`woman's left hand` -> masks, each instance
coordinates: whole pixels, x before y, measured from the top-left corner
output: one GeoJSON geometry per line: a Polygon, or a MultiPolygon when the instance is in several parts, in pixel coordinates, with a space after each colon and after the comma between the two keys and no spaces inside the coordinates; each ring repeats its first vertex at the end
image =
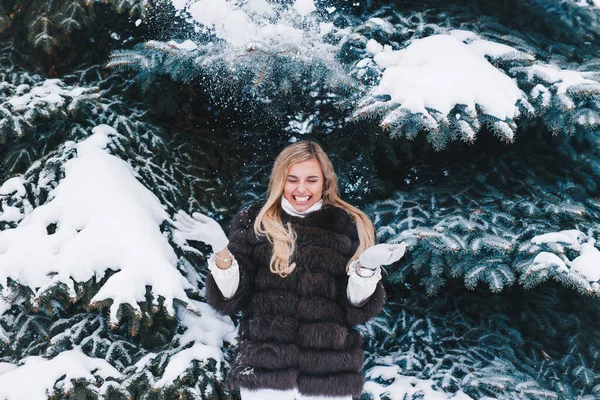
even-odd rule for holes
{"type": "Polygon", "coordinates": [[[359,261],[362,266],[369,269],[374,270],[382,265],[389,265],[399,260],[404,255],[407,244],[401,243],[399,244],[380,244],[367,248],[359,257],[359,261]]]}

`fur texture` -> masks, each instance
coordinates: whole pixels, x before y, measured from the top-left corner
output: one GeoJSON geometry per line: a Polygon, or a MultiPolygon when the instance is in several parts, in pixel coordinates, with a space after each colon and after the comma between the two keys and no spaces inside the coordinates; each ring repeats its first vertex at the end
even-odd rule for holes
{"type": "Polygon", "coordinates": [[[348,278],[345,267],[359,245],[356,226],[349,215],[341,208],[326,206],[302,218],[282,213],[282,223],[291,222],[297,234],[297,246],[291,260],[297,263],[296,269],[285,279],[269,271],[272,248],[266,239],[254,236],[252,225],[262,205],[257,203],[240,211],[232,220],[229,248],[240,264],[240,284],[234,296],[228,300],[223,297],[209,272],[206,281],[207,302],[224,314],[243,312],[238,331],[239,343],[228,382],[230,388],[243,387],[250,389],[273,389],[284,390],[296,388],[304,395],[341,396],[360,396],[364,382],[361,371],[364,358],[360,334],[352,327],[366,321],[379,313],[385,303],[385,292],[380,281],[375,292],[362,307],[354,307],[349,303],[346,293],[348,278]]]}

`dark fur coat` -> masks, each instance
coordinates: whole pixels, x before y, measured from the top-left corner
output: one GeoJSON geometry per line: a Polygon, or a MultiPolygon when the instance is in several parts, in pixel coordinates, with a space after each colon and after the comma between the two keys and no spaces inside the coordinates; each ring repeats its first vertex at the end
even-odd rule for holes
{"type": "Polygon", "coordinates": [[[209,272],[206,281],[206,294],[208,303],[223,314],[232,314],[241,309],[242,317],[239,328],[239,343],[228,381],[229,388],[242,387],[249,389],[273,389],[286,390],[296,388],[304,395],[361,396],[364,378],[361,372],[364,358],[360,334],[352,327],[366,321],[379,313],[385,304],[386,296],[381,281],[377,285],[376,290],[364,305],[356,308],[348,302],[346,291],[348,276],[344,267],[359,246],[357,229],[350,215],[343,209],[327,205],[302,217],[293,216],[281,211],[282,223],[291,222],[297,234],[296,248],[291,260],[297,264],[295,270],[285,278],[270,272],[269,263],[272,253],[272,245],[264,238],[257,238],[253,230],[253,224],[263,204],[256,203],[236,213],[232,221],[228,248],[238,261],[240,268],[240,281],[238,289],[232,298],[225,299],[209,272]]]}

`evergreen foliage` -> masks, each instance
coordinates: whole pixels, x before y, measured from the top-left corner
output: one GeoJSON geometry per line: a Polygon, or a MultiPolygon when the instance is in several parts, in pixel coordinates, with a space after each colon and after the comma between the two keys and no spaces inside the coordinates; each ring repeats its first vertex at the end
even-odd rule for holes
{"type": "Polygon", "coordinates": [[[460,162],[444,166],[444,178],[434,185],[422,184],[414,189],[395,193],[391,199],[374,202],[367,210],[378,229],[378,238],[383,242],[406,242],[409,248],[400,268],[390,271],[389,280],[394,283],[404,282],[411,273],[418,274],[429,295],[436,295],[450,278],[463,278],[465,287],[472,288],[483,282],[496,294],[517,282],[527,288],[532,288],[549,279],[553,279],[584,294],[600,295],[598,282],[590,282],[581,274],[560,263],[534,261],[541,251],[554,253],[561,260],[573,259],[579,255],[579,245],[591,238],[598,239],[597,219],[598,176],[588,169],[556,163],[556,159],[565,156],[542,144],[536,144],[540,152],[533,153],[528,150],[503,154],[492,157],[486,154],[468,164],[460,162]],[[547,233],[575,229],[580,231],[579,243],[531,243],[534,237],[547,233]]]}
{"type": "Polygon", "coordinates": [[[467,44],[484,40],[509,46],[514,49],[484,56],[489,62],[515,80],[517,85],[526,94],[516,104],[518,111],[515,118],[502,119],[487,113],[477,102],[474,109],[464,104],[457,104],[446,114],[434,109],[427,109],[427,113],[417,113],[373,91],[358,98],[353,117],[358,118],[374,118],[393,137],[403,136],[412,141],[420,132],[425,132],[429,143],[437,150],[444,149],[448,142],[456,140],[473,143],[479,131],[486,127],[501,140],[508,143],[515,142],[517,126],[527,127],[542,121],[553,134],[560,132],[572,135],[578,130],[589,131],[598,127],[599,115],[597,106],[600,87],[596,70],[596,60],[588,57],[585,61],[577,60],[577,64],[573,63],[574,46],[550,48],[548,43],[541,38],[532,36],[529,32],[518,32],[499,25],[495,19],[468,19],[464,10],[459,9],[454,13],[433,8],[406,16],[389,6],[374,12],[371,18],[357,27],[355,35],[346,37],[343,46],[350,51],[344,53],[353,55],[349,61],[356,61],[350,74],[363,82],[367,87],[376,86],[383,71],[366,51],[367,42],[373,39],[396,50],[404,48],[415,40],[437,34],[449,34],[454,29],[468,30],[478,35],[467,35],[462,41],[467,44]],[[586,81],[570,85],[568,77],[575,76],[586,81]],[[557,65],[566,75],[558,77],[557,65]]]}
{"type": "MultiPolygon", "coordinates": [[[[578,130],[589,131],[598,127],[600,116],[598,109],[600,86],[595,59],[585,56],[574,63],[574,45],[553,46],[545,40],[528,32],[517,32],[499,24],[497,20],[468,18],[465,8],[453,7],[448,11],[435,8],[406,15],[389,6],[383,6],[360,21],[347,15],[331,15],[332,30],[322,37],[305,27],[299,31],[307,35],[301,45],[278,42],[253,43],[257,48],[233,48],[225,39],[205,33],[193,38],[194,45],[150,41],[133,49],[113,52],[109,67],[136,70],[145,81],[155,75],[167,75],[179,82],[196,82],[202,86],[210,86],[220,100],[260,102],[271,112],[298,114],[305,108],[290,109],[290,105],[303,105],[302,99],[310,95],[312,103],[323,107],[315,98],[334,98],[334,105],[356,118],[374,119],[392,137],[405,137],[412,141],[420,132],[425,132],[429,143],[437,150],[445,148],[449,142],[456,140],[473,143],[479,131],[486,127],[503,142],[515,142],[517,126],[527,127],[542,120],[554,135],[561,131],[571,136],[578,130]],[[409,46],[414,40],[434,35],[447,34],[458,28],[476,33],[462,39],[465,44],[485,40],[511,47],[496,54],[487,54],[485,59],[513,79],[524,94],[517,102],[516,117],[503,119],[488,113],[479,103],[472,108],[465,104],[456,104],[447,114],[431,108],[424,113],[414,111],[373,90],[378,85],[384,69],[376,64],[366,48],[370,39],[396,50],[409,46]],[[288,89],[293,87],[309,89],[293,92],[296,97],[290,102],[288,89]],[[314,82],[318,87],[327,86],[329,90],[314,90],[314,82]],[[308,61],[306,50],[316,51],[308,61]]],[[[310,114],[302,113],[306,122],[323,114],[316,110],[310,114]]],[[[292,130],[297,123],[290,119],[289,126],[292,130]]],[[[588,11],[589,16],[598,14],[588,11]]]]}
{"type": "Polygon", "coordinates": [[[215,40],[193,49],[183,48],[176,43],[152,41],[136,45],[132,50],[119,50],[112,52],[107,67],[117,70],[131,70],[136,72],[143,88],[149,90],[158,76],[167,76],[174,81],[192,85],[203,91],[210,89],[207,94],[211,102],[220,107],[239,103],[261,115],[288,122],[287,131],[305,134],[324,126],[331,130],[342,126],[342,122],[332,114],[339,102],[356,87],[331,54],[305,54],[312,49],[295,48],[279,51],[270,48],[227,51],[228,44],[215,40]],[[315,119],[314,123],[305,125],[305,120],[315,119]]]}
{"type": "MultiPolygon", "coordinates": [[[[491,295],[480,290],[466,294],[459,288],[460,284],[455,281],[441,295],[431,298],[420,292],[411,282],[392,296],[398,299],[388,303],[384,312],[377,318],[367,323],[362,329],[368,341],[369,355],[365,363],[368,380],[364,397],[369,399],[375,393],[388,391],[396,382],[401,383],[406,376],[435,381],[436,389],[454,393],[461,390],[473,398],[524,399],[592,399],[598,395],[598,335],[590,323],[599,311],[597,299],[576,296],[557,285],[547,285],[532,292],[516,287],[507,290],[507,295],[491,295]],[[386,375],[368,373],[382,366],[388,368],[386,375]]],[[[422,398],[418,390],[409,399],[422,398]]]]}
{"type": "MultiPolygon", "coordinates": [[[[87,0],[59,1],[53,0],[11,1],[4,0],[0,4],[0,32],[6,31],[13,25],[22,25],[27,31],[27,41],[34,47],[53,54],[57,47],[64,45],[67,38],[77,32],[90,27],[96,22],[96,16],[95,9],[101,1],[95,0],[91,1],[87,0]]],[[[146,19],[154,3],[160,3],[161,0],[156,1],[148,0],[110,0],[103,3],[110,3],[111,8],[118,13],[127,13],[132,18],[138,17],[146,19]]]]}
{"type": "MultiPolygon", "coordinates": [[[[10,68],[2,71],[3,87],[3,102],[0,106],[0,112],[2,116],[2,122],[0,128],[0,143],[4,144],[11,139],[31,135],[36,129],[36,125],[40,125],[49,120],[67,120],[78,115],[75,111],[83,109],[87,103],[95,101],[99,98],[98,87],[66,87],[65,83],[58,79],[44,79],[38,75],[32,76],[26,72],[10,68]]],[[[27,155],[33,160],[38,157],[27,155]]]]}

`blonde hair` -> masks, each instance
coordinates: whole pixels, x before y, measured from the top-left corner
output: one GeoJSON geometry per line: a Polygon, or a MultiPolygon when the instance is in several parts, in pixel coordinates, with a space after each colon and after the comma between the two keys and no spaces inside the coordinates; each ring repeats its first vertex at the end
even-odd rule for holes
{"type": "Polygon", "coordinates": [[[352,218],[356,225],[360,242],[359,247],[346,266],[347,271],[350,264],[366,249],[374,244],[375,240],[374,227],[369,217],[363,212],[343,200],[339,196],[338,181],[332,163],[317,141],[303,140],[288,146],[282,150],[275,160],[268,187],[268,198],[259,213],[254,223],[254,231],[257,236],[264,235],[273,246],[273,254],[270,261],[270,271],[284,277],[288,275],[296,268],[296,263],[290,264],[290,260],[295,249],[296,241],[296,233],[289,222],[284,226],[280,217],[281,207],[281,198],[289,169],[294,164],[312,159],[316,159],[319,163],[324,177],[324,189],[322,194],[323,206],[335,206],[344,209],[352,218]]]}

